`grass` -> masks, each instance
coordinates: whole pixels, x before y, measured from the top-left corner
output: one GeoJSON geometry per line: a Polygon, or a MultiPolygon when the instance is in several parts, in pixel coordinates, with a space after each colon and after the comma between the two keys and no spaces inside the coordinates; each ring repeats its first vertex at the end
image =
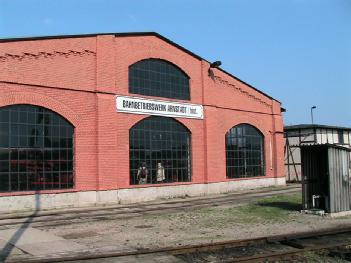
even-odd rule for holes
{"type": "Polygon", "coordinates": [[[264,198],[260,200],[238,207],[214,207],[201,209],[197,211],[205,215],[215,214],[216,217],[221,218],[225,221],[230,221],[238,223],[250,224],[251,223],[274,222],[274,221],[279,222],[287,220],[291,214],[295,212],[300,210],[301,204],[301,194],[294,194],[292,195],[280,195],[272,197],[264,198]]]}
{"type": "Polygon", "coordinates": [[[341,263],[350,262],[348,261],[338,257],[329,257],[328,255],[328,251],[320,251],[314,252],[316,251],[312,251],[308,252],[305,252],[302,256],[302,260],[301,258],[300,262],[317,263],[323,262],[324,263],[341,263]]]}
{"type": "Polygon", "coordinates": [[[220,228],[232,223],[243,224],[267,223],[282,222],[288,221],[291,216],[296,216],[296,211],[301,210],[301,194],[297,193],[298,194],[278,195],[276,196],[263,198],[240,206],[219,206],[196,209],[189,211],[166,214],[150,215],[150,218],[171,221],[180,221],[191,225],[194,224],[200,223],[204,226],[210,227],[214,225],[214,221],[216,226],[220,228]]]}
{"type": "Polygon", "coordinates": [[[268,198],[255,202],[249,204],[245,206],[239,207],[235,209],[237,213],[238,220],[245,222],[252,223],[266,221],[272,222],[273,221],[283,221],[287,220],[290,214],[294,212],[299,211],[301,206],[301,194],[297,194],[293,195],[281,195],[268,198]]]}

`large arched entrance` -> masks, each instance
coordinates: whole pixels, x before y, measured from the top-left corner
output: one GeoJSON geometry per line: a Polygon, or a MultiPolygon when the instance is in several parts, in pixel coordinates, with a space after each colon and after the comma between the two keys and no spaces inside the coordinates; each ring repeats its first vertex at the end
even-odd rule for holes
{"type": "Polygon", "coordinates": [[[58,114],[48,109],[33,105],[20,104],[22,105],[13,105],[0,108],[0,192],[23,191],[61,189],[73,188],[74,184],[74,126],[64,118],[58,114]]]}
{"type": "Polygon", "coordinates": [[[191,135],[189,130],[179,122],[171,118],[153,116],[142,120],[133,126],[130,130],[130,184],[150,184],[170,182],[187,182],[191,181],[191,168],[190,139],[191,135]]]}

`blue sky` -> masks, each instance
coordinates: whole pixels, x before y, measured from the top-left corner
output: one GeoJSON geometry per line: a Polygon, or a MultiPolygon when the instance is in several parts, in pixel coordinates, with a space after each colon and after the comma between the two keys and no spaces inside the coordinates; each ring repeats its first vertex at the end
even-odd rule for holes
{"type": "Polygon", "coordinates": [[[108,0],[0,0],[0,38],[109,32],[120,32],[155,31],[210,61],[222,60],[222,68],[226,70],[282,102],[282,106],[288,110],[285,114],[285,124],[310,123],[310,107],[316,104],[315,123],[345,126],[351,127],[351,0],[195,0],[132,0],[128,1],[108,0]]]}

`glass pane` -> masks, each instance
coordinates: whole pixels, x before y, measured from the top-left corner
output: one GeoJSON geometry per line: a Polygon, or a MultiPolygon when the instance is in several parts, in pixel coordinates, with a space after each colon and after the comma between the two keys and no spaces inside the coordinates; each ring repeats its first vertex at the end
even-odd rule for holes
{"type": "Polygon", "coordinates": [[[165,61],[157,59],[148,59],[137,62],[129,67],[129,92],[131,93],[140,94],[148,96],[153,96],[170,98],[186,100],[190,100],[189,79],[187,75],[174,65],[165,61]]]}
{"type": "Polygon", "coordinates": [[[232,128],[227,132],[226,137],[226,158],[227,174],[227,178],[240,178],[245,177],[264,176],[264,162],[263,135],[254,127],[250,125],[246,124],[241,124],[232,128]]]}
{"type": "Polygon", "coordinates": [[[73,188],[73,139],[74,127],[59,115],[47,109],[41,107],[30,105],[12,105],[0,109],[0,191],[25,191],[45,189],[73,188]]]}
{"type": "Polygon", "coordinates": [[[136,124],[130,131],[130,184],[149,184],[184,181],[191,181],[190,148],[190,133],[183,125],[171,118],[153,116],[145,119],[136,124]],[[149,146],[145,148],[139,146],[139,141],[143,145],[149,146]]]}

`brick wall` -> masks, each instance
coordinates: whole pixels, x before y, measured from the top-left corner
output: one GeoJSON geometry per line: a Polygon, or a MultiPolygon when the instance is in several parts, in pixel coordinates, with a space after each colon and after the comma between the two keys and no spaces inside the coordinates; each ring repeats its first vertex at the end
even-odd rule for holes
{"type": "MultiPolygon", "coordinates": [[[[129,185],[129,129],[148,115],[136,115],[116,112],[115,95],[128,95],[128,66],[140,60],[150,58],[158,58],[166,60],[178,66],[190,77],[191,103],[204,105],[205,119],[201,120],[176,118],[191,131],[192,145],[192,183],[199,183],[227,181],[225,165],[225,134],[232,127],[241,123],[249,123],[261,131],[265,138],[266,177],[284,177],[283,164],[283,124],[279,103],[267,97],[221,71],[214,69],[208,74],[209,63],[191,55],[153,35],[116,37],[111,34],[91,37],[5,42],[0,44],[0,107],[20,103],[37,105],[51,109],[69,120],[75,127],[75,160],[76,188],[68,191],[95,190],[104,190],[135,187],[129,185]]],[[[10,195],[31,194],[30,193],[5,193],[0,195],[10,195]]]]}

